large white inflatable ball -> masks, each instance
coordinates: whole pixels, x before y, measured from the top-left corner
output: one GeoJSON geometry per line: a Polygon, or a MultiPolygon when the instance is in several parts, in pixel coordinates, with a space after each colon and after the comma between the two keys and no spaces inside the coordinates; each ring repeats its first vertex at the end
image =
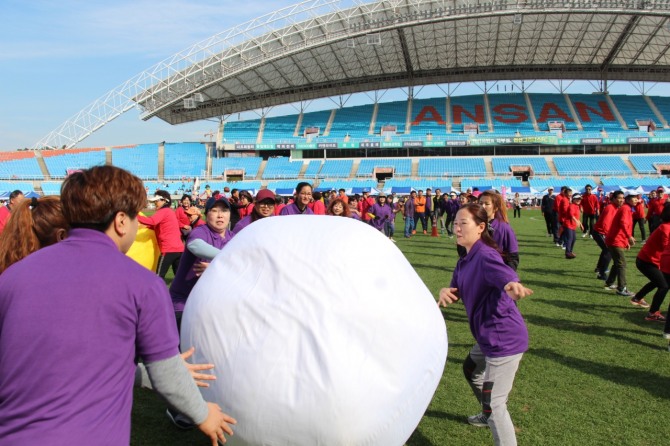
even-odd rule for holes
{"type": "Polygon", "coordinates": [[[354,219],[325,216],[284,216],[261,219],[242,230],[217,256],[200,279],[187,301],[182,324],[182,346],[196,346],[195,362],[214,362],[217,379],[203,393],[206,400],[218,403],[224,411],[239,420],[229,445],[267,445],[316,446],[357,445],[402,446],[420,421],[440,381],[447,356],[447,335],[444,320],[431,293],[396,246],[376,229],[354,219]]]}

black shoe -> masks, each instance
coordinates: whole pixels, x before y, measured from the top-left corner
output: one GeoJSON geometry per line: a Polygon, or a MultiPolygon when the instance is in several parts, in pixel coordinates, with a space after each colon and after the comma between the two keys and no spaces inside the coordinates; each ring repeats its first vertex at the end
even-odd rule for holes
{"type": "Polygon", "coordinates": [[[607,280],[607,275],[599,274],[597,275],[597,279],[602,280],[607,280]]]}
{"type": "Polygon", "coordinates": [[[166,411],[166,414],[172,423],[178,428],[182,430],[190,430],[195,428],[196,426],[189,418],[182,414],[173,410],[168,408],[166,411]]]}

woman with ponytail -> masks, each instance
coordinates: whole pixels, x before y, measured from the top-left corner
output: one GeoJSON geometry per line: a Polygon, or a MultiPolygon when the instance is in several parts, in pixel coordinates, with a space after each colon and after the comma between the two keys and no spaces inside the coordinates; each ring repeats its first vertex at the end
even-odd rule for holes
{"type": "Polygon", "coordinates": [[[11,265],[43,247],[51,245],[62,240],[66,237],[69,226],[63,215],[60,199],[56,196],[48,196],[41,198],[34,198],[21,202],[13,209],[12,214],[0,238],[0,274],[6,270],[11,265]]]}
{"type": "Polygon", "coordinates": [[[503,261],[511,268],[516,271],[519,263],[518,243],[514,231],[509,224],[506,205],[501,194],[494,190],[486,190],[479,197],[479,202],[487,212],[488,224],[488,230],[503,256],[503,261]]]}
{"type": "Polygon", "coordinates": [[[445,307],[459,300],[464,303],[471,331],[476,341],[463,365],[464,374],[481,406],[481,413],[468,418],[468,422],[474,426],[491,428],[496,445],[516,445],[515,431],[507,406],[507,400],[512,388],[516,372],[524,352],[528,349],[528,332],[524,321],[514,301],[532,294],[532,290],[523,286],[514,270],[504,263],[495,242],[487,230],[489,217],[481,204],[467,204],[458,211],[453,225],[458,244],[466,249],[466,254],[458,260],[450,286],[440,290],[438,305],[445,307]]]}

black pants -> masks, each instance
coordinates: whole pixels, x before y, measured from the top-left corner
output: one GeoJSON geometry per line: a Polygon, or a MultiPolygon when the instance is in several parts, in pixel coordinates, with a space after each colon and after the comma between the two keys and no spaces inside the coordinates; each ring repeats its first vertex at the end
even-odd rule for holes
{"type": "Polygon", "coordinates": [[[179,264],[182,253],[180,252],[163,253],[159,257],[156,271],[159,276],[164,279],[171,266],[172,268],[173,274],[176,274],[179,264]]]}
{"type": "Polygon", "coordinates": [[[582,218],[582,222],[584,229],[583,228],[583,233],[587,233],[592,236],[593,236],[593,232],[594,232],[592,228],[596,221],[596,215],[594,214],[589,215],[585,214],[583,214],[582,218]]]}
{"type": "Polygon", "coordinates": [[[642,241],[646,240],[646,229],[644,223],[645,219],[635,219],[633,221],[632,234],[634,238],[635,234],[635,225],[639,226],[641,234],[641,239],[642,241]]]}
{"type": "Polygon", "coordinates": [[[594,240],[601,250],[597,265],[597,268],[600,275],[604,275],[611,260],[611,254],[605,243],[604,239],[604,235],[594,231],[592,234],[594,240]]]}
{"type": "Polygon", "coordinates": [[[659,310],[668,291],[669,287],[663,274],[657,266],[651,263],[643,261],[638,258],[636,260],[636,266],[640,272],[648,278],[650,282],[643,286],[636,294],[635,298],[641,299],[655,288],[658,288],[653,298],[649,312],[652,313],[659,310]]]}
{"type": "Polygon", "coordinates": [[[416,212],[414,217],[415,223],[415,228],[418,227],[418,222],[420,221],[421,222],[423,231],[427,231],[427,227],[426,214],[425,212],[416,212]]]}

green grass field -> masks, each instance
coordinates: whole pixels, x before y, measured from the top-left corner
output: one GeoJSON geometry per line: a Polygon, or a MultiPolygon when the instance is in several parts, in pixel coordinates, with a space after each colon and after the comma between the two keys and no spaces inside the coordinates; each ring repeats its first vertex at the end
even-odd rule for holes
{"type": "MultiPolygon", "coordinates": [[[[566,260],[562,250],[554,246],[544,233],[544,222],[539,211],[523,211],[523,218],[511,221],[521,245],[519,274],[525,285],[533,289],[536,294],[518,303],[530,331],[530,348],[522,361],[508,405],[517,430],[519,445],[661,445],[669,443],[670,431],[666,417],[670,412],[670,354],[661,335],[664,324],[644,321],[645,310],[632,306],[627,299],[604,289],[593,273],[599,250],[593,240],[578,238],[575,248],[576,260],[566,260]]],[[[491,445],[493,440],[489,430],[468,426],[466,417],[478,413],[479,407],[462,375],[462,362],[474,342],[469,330],[463,305],[456,304],[443,310],[449,337],[449,355],[441,383],[419,426],[407,442],[408,446],[467,445],[491,445]]],[[[397,244],[436,297],[440,287],[448,285],[457,259],[454,239],[418,235],[409,240],[402,238],[402,220],[398,219],[396,238],[397,244]]],[[[164,414],[164,404],[150,391],[136,390],[133,416],[132,445],[208,445],[206,438],[196,431],[181,432],[171,425],[164,414]]],[[[634,265],[637,246],[628,255],[628,288],[636,292],[646,281],[634,265]]],[[[667,300],[661,309],[665,313],[667,300]]]]}

